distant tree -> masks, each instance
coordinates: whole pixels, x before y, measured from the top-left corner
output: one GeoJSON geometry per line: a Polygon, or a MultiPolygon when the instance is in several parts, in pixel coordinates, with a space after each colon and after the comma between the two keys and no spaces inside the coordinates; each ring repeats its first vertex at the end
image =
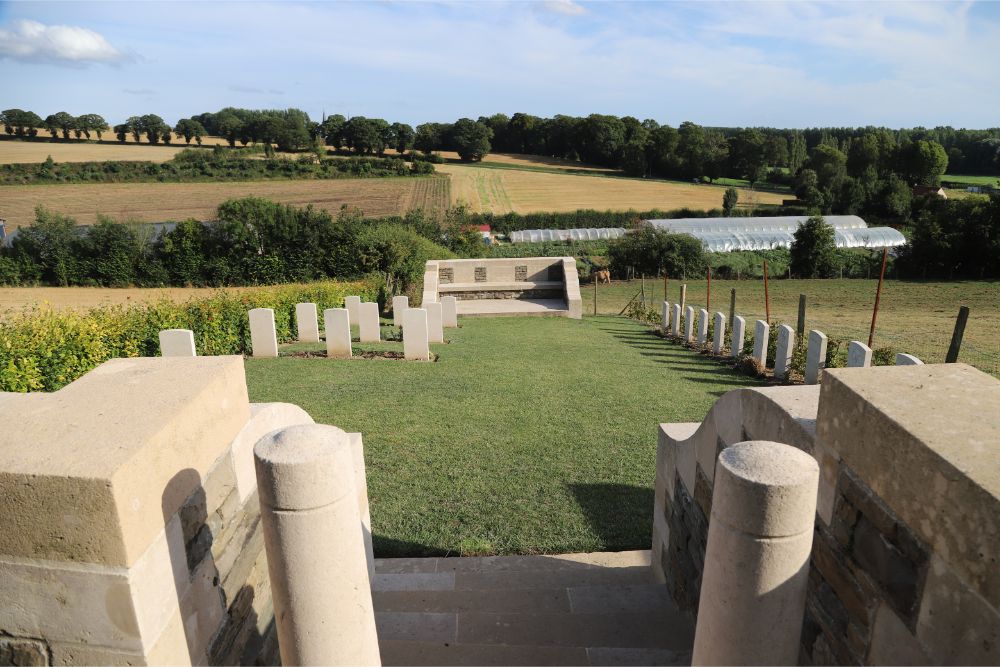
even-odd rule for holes
{"type": "Polygon", "coordinates": [[[808,157],[807,144],[804,136],[801,131],[795,131],[792,136],[789,146],[788,166],[791,173],[796,174],[808,157]]]}
{"type": "Polygon", "coordinates": [[[728,187],[725,191],[723,197],[723,211],[726,216],[731,216],[735,210],[738,202],[738,190],[734,187],[728,187]]]}
{"type": "Polygon", "coordinates": [[[646,147],[645,143],[638,140],[634,140],[627,143],[624,148],[621,163],[621,167],[629,176],[646,176],[649,170],[646,147]]]}
{"type": "Polygon", "coordinates": [[[415,134],[413,128],[408,124],[396,122],[391,125],[395,141],[394,147],[398,153],[404,153],[412,147],[414,143],[415,134]]]}
{"type": "Polygon", "coordinates": [[[225,138],[231,147],[235,147],[236,143],[239,139],[243,130],[244,122],[237,116],[231,112],[224,111],[219,113],[215,121],[219,136],[225,138]]]}
{"type": "Polygon", "coordinates": [[[92,132],[96,134],[100,141],[104,132],[108,129],[108,125],[105,119],[101,116],[97,114],[84,114],[76,118],[77,124],[77,129],[85,135],[89,140],[92,132]]]}
{"type": "Polygon", "coordinates": [[[344,144],[343,132],[346,121],[345,117],[339,114],[335,114],[325,118],[321,124],[319,130],[327,145],[337,149],[344,144]]]}
{"type": "Polygon", "coordinates": [[[5,131],[8,135],[25,136],[35,136],[37,133],[37,129],[45,125],[43,121],[38,115],[33,112],[19,109],[7,109],[0,113],[5,131]]]}
{"type": "Polygon", "coordinates": [[[437,123],[425,123],[417,126],[414,139],[414,147],[428,155],[436,150],[442,150],[443,137],[446,131],[451,128],[443,124],[437,123]]]}
{"type": "Polygon", "coordinates": [[[77,233],[76,224],[72,218],[50,211],[40,205],[35,208],[35,219],[30,225],[20,228],[18,235],[14,239],[11,252],[15,258],[20,257],[25,264],[37,266],[39,270],[39,278],[46,283],[59,286],[67,286],[75,278],[77,271],[79,237],[77,233]]]}
{"type": "Polygon", "coordinates": [[[767,162],[764,149],[764,135],[755,128],[744,128],[728,139],[728,148],[730,173],[743,178],[751,178],[757,171],[759,167],[765,166],[767,162]]]}
{"type": "Polygon", "coordinates": [[[680,175],[686,178],[699,178],[705,174],[706,153],[704,128],[694,123],[685,120],[678,129],[678,140],[676,152],[680,162],[680,175]]]}
{"type": "Polygon", "coordinates": [[[911,180],[915,184],[931,186],[940,185],[941,176],[946,172],[948,164],[948,156],[942,145],[935,141],[917,140],[903,147],[900,153],[900,165],[902,170],[911,180]]]}
{"type": "MultiPolygon", "coordinates": [[[[580,153],[582,160],[592,163],[609,166],[620,166],[627,141],[628,127],[624,121],[612,115],[592,114],[582,121],[579,131],[580,153]]],[[[638,125],[638,121],[633,118],[634,125],[638,125]]]]}
{"type": "Polygon", "coordinates": [[[765,139],[764,148],[764,155],[766,164],[773,167],[780,167],[787,166],[789,159],[789,152],[788,143],[785,137],[779,134],[772,134],[765,139]]]}
{"type": "Polygon", "coordinates": [[[60,111],[55,114],[49,115],[45,120],[45,125],[53,138],[56,138],[58,133],[62,133],[64,139],[70,139],[70,133],[76,126],[77,122],[75,117],[64,111],[60,111]]]}
{"type": "Polygon", "coordinates": [[[189,145],[192,139],[198,139],[200,144],[200,139],[208,132],[198,120],[190,119],[180,119],[174,129],[174,133],[184,138],[186,143],[189,145]]]}
{"type": "Polygon", "coordinates": [[[452,141],[461,159],[465,161],[481,161],[489,152],[491,148],[490,140],[492,136],[492,132],[488,126],[466,118],[462,118],[455,123],[452,130],[452,141]]]}
{"type": "Polygon", "coordinates": [[[130,130],[127,123],[123,123],[113,127],[113,131],[115,135],[119,142],[125,143],[130,130]]]}
{"type": "Polygon", "coordinates": [[[638,274],[659,275],[665,271],[671,276],[679,276],[689,272],[693,274],[698,273],[705,267],[705,257],[702,243],[690,235],[682,234],[671,234],[647,225],[643,225],[632,232],[610,242],[608,249],[608,257],[611,269],[615,274],[624,276],[630,267],[638,274]]]}
{"type": "MultiPolygon", "coordinates": [[[[383,151],[385,138],[381,124],[377,121],[382,119],[371,119],[361,116],[356,116],[346,121],[343,132],[346,145],[355,152],[369,154],[383,151]]],[[[380,123],[385,124],[384,119],[380,123]]]]}
{"type": "Polygon", "coordinates": [[[812,216],[794,232],[790,253],[790,262],[791,272],[798,278],[826,278],[835,276],[837,266],[836,240],[834,228],[826,223],[822,216],[812,216]]]}

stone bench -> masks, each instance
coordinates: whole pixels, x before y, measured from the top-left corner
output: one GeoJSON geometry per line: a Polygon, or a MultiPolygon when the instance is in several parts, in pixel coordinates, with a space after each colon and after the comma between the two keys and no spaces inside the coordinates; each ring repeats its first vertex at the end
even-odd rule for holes
{"type": "Polygon", "coordinates": [[[515,282],[499,282],[449,283],[439,284],[438,293],[497,291],[562,290],[564,285],[563,281],[517,281],[515,282]]]}

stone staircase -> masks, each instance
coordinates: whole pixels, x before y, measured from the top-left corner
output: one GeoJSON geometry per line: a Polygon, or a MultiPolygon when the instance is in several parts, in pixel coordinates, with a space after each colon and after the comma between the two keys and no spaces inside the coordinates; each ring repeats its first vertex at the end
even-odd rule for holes
{"type": "Polygon", "coordinates": [[[653,582],[649,551],[539,556],[377,559],[373,598],[383,665],[689,665],[694,628],[691,619],[677,610],[664,585],[653,582]]]}

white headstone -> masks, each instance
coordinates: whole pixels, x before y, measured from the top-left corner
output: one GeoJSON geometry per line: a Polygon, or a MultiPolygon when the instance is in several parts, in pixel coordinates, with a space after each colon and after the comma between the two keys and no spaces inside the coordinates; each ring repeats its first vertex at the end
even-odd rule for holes
{"type": "Polygon", "coordinates": [[[693,341],[694,333],[694,308],[691,306],[686,306],[684,314],[684,340],[687,344],[693,341]]]}
{"type": "Polygon", "coordinates": [[[742,316],[734,316],[732,325],[731,342],[731,357],[738,358],[742,353],[745,342],[746,322],[742,316]]]}
{"type": "Polygon", "coordinates": [[[847,367],[867,367],[871,366],[872,356],[872,349],[859,341],[850,341],[848,348],[848,354],[847,367]]]}
{"type": "Polygon", "coordinates": [[[349,311],[345,308],[325,309],[324,314],[324,324],[326,339],[327,358],[352,358],[350,320],[349,311]]]}
{"type": "Polygon", "coordinates": [[[320,341],[317,315],[317,307],[315,303],[298,303],[296,306],[296,321],[298,333],[298,340],[301,342],[312,342],[317,343],[320,341]]]}
{"type": "Polygon", "coordinates": [[[428,329],[428,342],[433,343],[444,343],[443,324],[443,305],[439,302],[430,302],[423,305],[427,313],[428,329]]]}
{"type": "Polygon", "coordinates": [[[346,296],[344,299],[344,307],[349,311],[350,322],[352,326],[357,326],[359,323],[359,307],[361,303],[361,298],[358,296],[346,296]]]}
{"type": "Polygon", "coordinates": [[[380,342],[380,325],[378,304],[371,302],[365,302],[358,305],[359,337],[360,342],[380,342]]]}
{"type": "Polygon", "coordinates": [[[675,303],[672,308],[673,311],[672,316],[672,334],[674,338],[678,338],[680,335],[680,330],[682,315],[682,309],[680,303],[675,303]]]}
{"type": "Polygon", "coordinates": [[[428,333],[428,323],[427,310],[409,308],[403,314],[403,335],[404,357],[408,360],[430,360],[428,333]]]}
{"type": "Polygon", "coordinates": [[[668,301],[664,300],[662,303],[661,314],[661,327],[664,332],[667,332],[670,322],[670,305],[668,301]]]}
{"type": "Polygon", "coordinates": [[[768,323],[761,320],[757,320],[755,326],[753,356],[760,364],[762,368],[766,368],[769,337],[769,332],[770,328],[768,323]]]}
{"type": "Polygon", "coordinates": [[[278,348],[275,325],[274,310],[269,308],[258,308],[248,311],[251,336],[252,356],[256,358],[278,358],[278,348]]]}
{"type": "Polygon", "coordinates": [[[404,324],[404,313],[407,308],[408,310],[408,297],[404,295],[397,295],[392,298],[393,324],[397,327],[402,327],[404,324]]]}
{"type": "Polygon", "coordinates": [[[442,305],[443,321],[444,328],[458,328],[457,298],[453,296],[442,296],[439,301],[442,305]]]}
{"type": "Polygon", "coordinates": [[[699,309],[698,330],[698,342],[699,346],[704,346],[706,343],[708,338],[709,318],[709,312],[705,309],[699,309]]]}
{"type": "Polygon", "coordinates": [[[159,331],[159,340],[162,357],[192,357],[197,356],[193,331],[184,329],[170,329],[159,331]]]}
{"type": "Polygon", "coordinates": [[[809,336],[807,354],[805,377],[805,383],[810,385],[819,383],[821,371],[825,368],[828,342],[828,337],[820,331],[816,330],[811,330],[809,336]]]}
{"type": "Polygon", "coordinates": [[[725,337],[726,325],[726,316],[721,312],[716,312],[714,318],[714,323],[715,327],[714,331],[713,352],[716,355],[721,355],[723,350],[725,337]]]}
{"type": "Polygon", "coordinates": [[[896,358],[896,366],[913,365],[924,365],[923,362],[916,357],[912,355],[901,353],[897,353],[896,358]]]}
{"type": "Polygon", "coordinates": [[[777,343],[776,348],[776,357],[774,363],[774,377],[783,379],[787,377],[790,369],[794,347],[795,337],[795,331],[791,326],[783,324],[778,327],[777,343]]]}

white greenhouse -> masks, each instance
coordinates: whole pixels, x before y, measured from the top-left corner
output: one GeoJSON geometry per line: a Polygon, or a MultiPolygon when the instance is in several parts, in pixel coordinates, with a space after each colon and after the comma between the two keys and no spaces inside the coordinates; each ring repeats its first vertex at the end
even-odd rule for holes
{"type": "Polygon", "coordinates": [[[589,228],[587,229],[551,229],[515,231],[510,233],[509,238],[512,243],[540,242],[551,241],[583,241],[602,240],[619,238],[625,234],[625,228],[589,228]]]}
{"type": "MultiPolygon", "coordinates": [[[[790,247],[795,231],[809,216],[689,218],[646,220],[653,226],[667,232],[688,234],[700,240],[707,251],[718,252],[745,250],[765,250],[790,247]]],[[[824,216],[825,221],[834,228],[837,248],[876,248],[900,246],[905,244],[905,237],[897,230],[887,227],[869,228],[862,218],[851,215],[824,216]]]]}

